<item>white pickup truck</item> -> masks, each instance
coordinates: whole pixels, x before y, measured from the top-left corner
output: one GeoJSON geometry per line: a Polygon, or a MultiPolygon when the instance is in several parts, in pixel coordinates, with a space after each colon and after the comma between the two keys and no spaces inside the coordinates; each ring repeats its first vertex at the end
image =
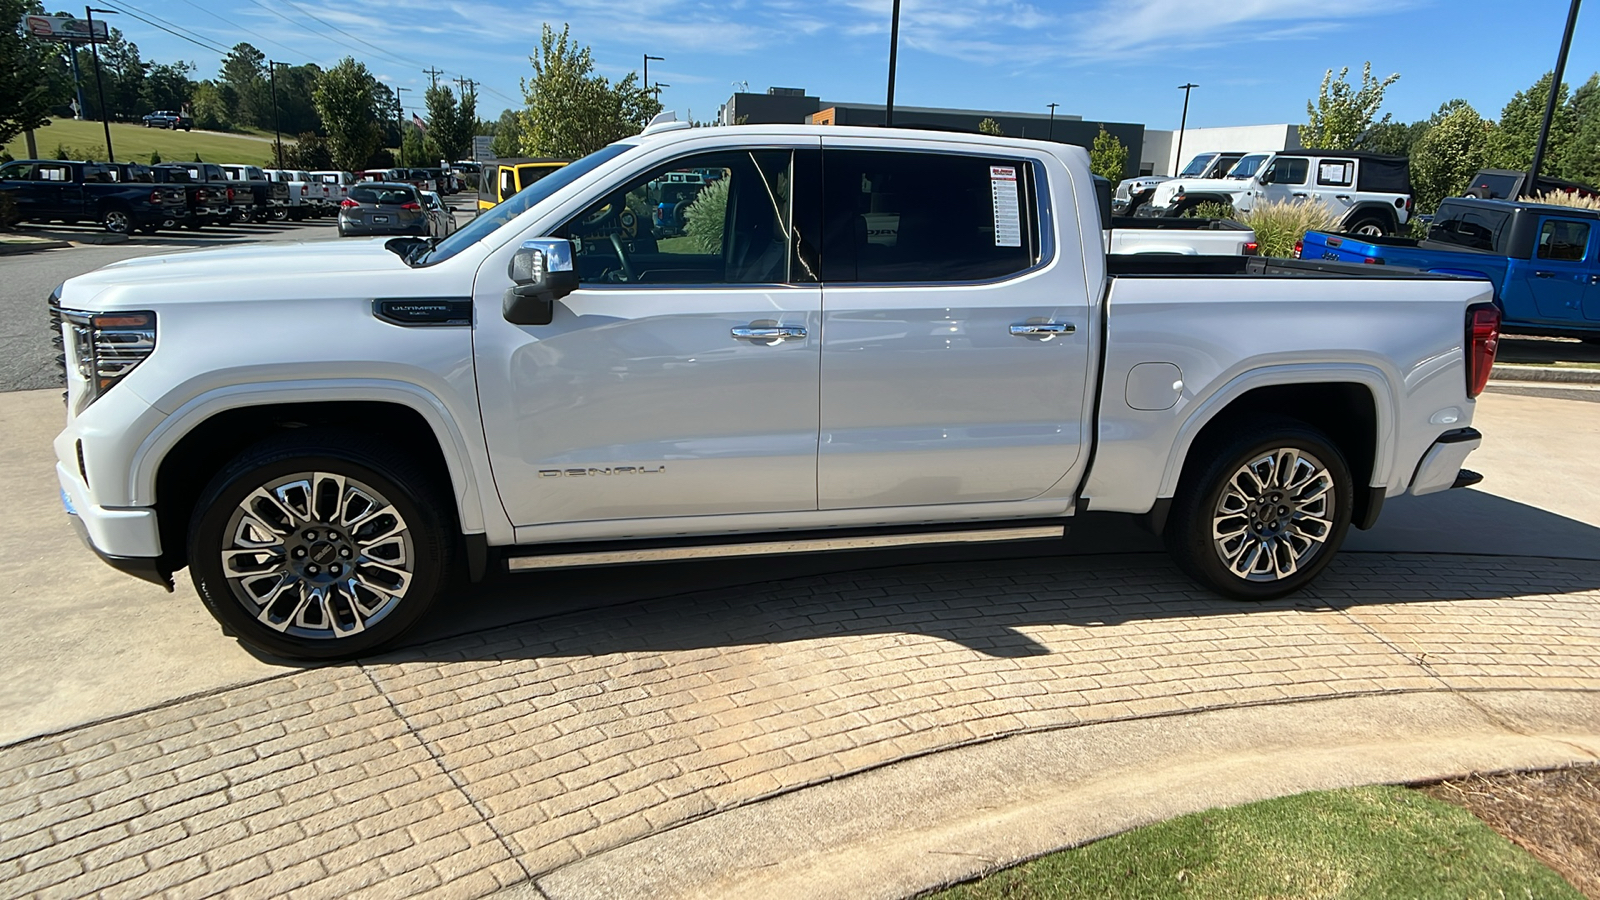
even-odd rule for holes
{"type": "Polygon", "coordinates": [[[905,130],[763,126],[696,129],[668,121],[561,168],[438,242],[409,238],[257,245],[128,260],[67,281],[50,299],[66,347],[67,425],[55,442],[63,502],[90,546],[110,564],[163,585],[186,564],[204,603],[229,632],[265,652],[304,658],[349,658],[394,641],[446,590],[451,574],[887,546],[1055,538],[1084,509],[1141,515],[1196,581],[1230,598],[1272,599],[1305,586],[1328,564],[1350,525],[1372,526],[1386,497],[1440,491],[1471,480],[1460,466],[1480,440],[1471,418],[1494,356],[1498,322],[1487,283],[1366,268],[1242,257],[1106,256],[1101,235],[1111,191],[1097,191],[1085,150],[1056,143],[905,130]],[[681,217],[675,211],[686,172],[703,176],[681,217]]]}

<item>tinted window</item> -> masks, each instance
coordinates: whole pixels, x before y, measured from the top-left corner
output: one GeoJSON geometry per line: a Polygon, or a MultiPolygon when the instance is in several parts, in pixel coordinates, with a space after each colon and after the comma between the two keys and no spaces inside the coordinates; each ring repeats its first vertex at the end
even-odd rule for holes
{"type": "Polygon", "coordinates": [[[1031,164],[1013,159],[940,154],[881,151],[829,150],[824,154],[824,281],[897,282],[948,282],[992,279],[1023,271],[1038,261],[1038,226],[1031,164]]]}
{"type": "Polygon", "coordinates": [[[416,192],[409,187],[393,186],[380,187],[369,185],[352,187],[349,194],[350,198],[360,203],[394,205],[417,202],[416,192]]]}
{"type": "Polygon", "coordinates": [[[1477,189],[1482,197],[1493,199],[1502,199],[1507,198],[1516,186],[1519,176],[1513,173],[1503,174],[1485,173],[1474,178],[1471,187],[1477,189]]]}
{"type": "Polygon", "coordinates": [[[1428,232],[1428,240],[1445,243],[1483,251],[1494,251],[1499,247],[1503,234],[1511,219],[1509,211],[1491,210],[1447,203],[1442,205],[1428,232]]]}
{"type": "Polygon", "coordinates": [[[1355,162],[1348,160],[1322,160],[1318,162],[1317,177],[1317,184],[1324,186],[1347,187],[1354,183],[1355,162]]]}
{"type": "Polygon", "coordinates": [[[1565,220],[1547,220],[1541,226],[1537,254],[1537,258],[1558,261],[1582,261],[1585,257],[1589,236],[1590,227],[1588,223],[1565,220]]]}
{"type": "Polygon", "coordinates": [[[1306,183],[1307,176],[1309,169],[1309,160],[1304,158],[1291,158],[1279,157],[1274,162],[1269,170],[1270,176],[1269,183],[1296,185],[1302,185],[1306,183]]]}
{"type": "Polygon", "coordinates": [[[1217,159],[1217,154],[1201,154],[1192,159],[1186,167],[1180,172],[1178,177],[1198,177],[1204,174],[1212,162],[1217,159]]]}
{"type": "Polygon", "coordinates": [[[719,151],[688,157],[650,171],[613,190],[568,223],[559,234],[575,240],[581,284],[747,284],[789,282],[790,191],[793,153],[788,150],[719,151]]]}
{"type": "Polygon", "coordinates": [[[0,179],[9,180],[33,180],[33,165],[25,163],[16,163],[0,167],[0,179]]]}

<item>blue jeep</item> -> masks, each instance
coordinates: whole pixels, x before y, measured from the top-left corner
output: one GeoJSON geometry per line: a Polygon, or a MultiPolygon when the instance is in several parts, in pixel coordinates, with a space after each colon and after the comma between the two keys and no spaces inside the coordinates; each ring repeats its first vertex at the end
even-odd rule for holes
{"type": "Polygon", "coordinates": [[[1296,254],[1303,259],[1399,266],[1431,273],[1483,278],[1492,282],[1503,317],[1502,328],[1508,333],[1577,337],[1600,344],[1600,212],[1531,202],[1452,197],[1442,203],[1424,240],[1307,233],[1296,254]]]}

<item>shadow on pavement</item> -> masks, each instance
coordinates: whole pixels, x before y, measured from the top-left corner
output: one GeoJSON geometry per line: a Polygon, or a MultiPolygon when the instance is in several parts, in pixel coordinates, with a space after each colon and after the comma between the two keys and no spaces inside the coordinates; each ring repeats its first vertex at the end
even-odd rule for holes
{"type": "Polygon", "coordinates": [[[1021,630],[1038,625],[1106,626],[1141,620],[1355,607],[1368,605],[1565,594],[1600,589],[1600,528],[1485,493],[1463,490],[1392,502],[1377,530],[1353,534],[1345,552],[1311,589],[1272,603],[1243,603],[1224,599],[1196,587],[1160,552],[1160,542],[1125,516],[1090,514],[1076,519],[1066,541],[671,563],[498,576],[442,600],[412,634],[408,647],[386,655],[384,661],[588,656],[606,653],[790,642],[854,633],[914,633],[943,638],[995,657],[1028,657],[1051,652],[1021,630]]]}
{"type": "Polygon", "coordinates": [[[1541,338],[1506,335],[1501,338],[1496,357],[1497,362],[1511,364],[1546,364],[1560,362],[1600,365],[1600,344],[1590,343],[1571,338],[1541,338]]]}

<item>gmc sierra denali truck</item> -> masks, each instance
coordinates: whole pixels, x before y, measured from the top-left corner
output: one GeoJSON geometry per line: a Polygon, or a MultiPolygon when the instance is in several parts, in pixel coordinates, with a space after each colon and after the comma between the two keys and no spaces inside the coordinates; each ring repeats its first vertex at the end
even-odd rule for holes
{"type": "Polygon", "coordinates": [[[706,130],[658,120],[643,132],[554,171],[444,239],[399,238],[260,245],[123,261],[65,282],[50,299],[66,349],[67,425],[55,442],[63,502],[90,546],[110,564],[165,586],[186,565],[205,605],[231,634],[268,653],[305,658],[354,657],[394,641],[446,592],[451,574],[802,551],[1059,537],[1077,511],[1140,514],[1197,582],[1231,598],[1272,599],[1305,586],[1330,562],[1349,526],[1370,527],[1387,497],[1443,490],[1472,479],[1460,466],[1480,440],[1471,417],[1494,356],[1498,322],[1487,283],[1318,262],[1243,257],[1106,256],[1102,233],[1112,198],[1082,149],[1049,142],[905,130],[750,125],[706,130]],[[693,182],[688,205],[663,216],[660,199],[693,182]]]}

